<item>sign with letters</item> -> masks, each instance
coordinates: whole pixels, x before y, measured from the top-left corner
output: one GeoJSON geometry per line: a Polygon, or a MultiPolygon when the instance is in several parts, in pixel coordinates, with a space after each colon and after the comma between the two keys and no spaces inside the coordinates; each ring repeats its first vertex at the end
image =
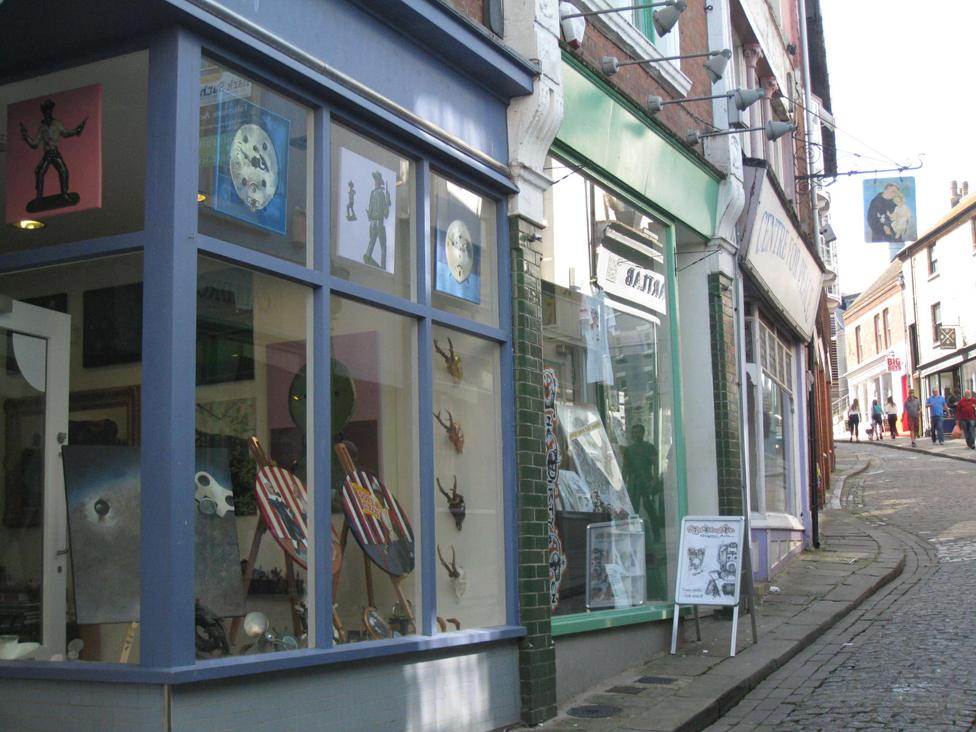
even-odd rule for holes
{"type": "Polygon", "coordinates": [[[748,195],[746,208],[740,221],[745,226],[740,240],[747,244],[743,265],[760,289],[806,341],[812,337],[822,286],[823,273],[816,259],[808,250],[805,242],[772,185],[764,180],[766,169],[747,166],[744,170],[748,195]]]}
{"type": "Polygon", "coordinates": [[[638,304],[661,314],[666,313],[666,281],[664,276],[611,252],[603,247],[598,248],[597,277],[598,284],[609,294],[638,304]]]}

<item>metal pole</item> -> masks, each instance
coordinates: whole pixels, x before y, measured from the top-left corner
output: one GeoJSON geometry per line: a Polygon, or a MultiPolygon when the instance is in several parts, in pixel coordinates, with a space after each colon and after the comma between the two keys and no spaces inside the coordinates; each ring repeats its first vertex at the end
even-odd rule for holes
{"type": "Polygon", "coordinates": [[[589,11],[583,11],[576,13],[561,16],[560,20],[563,20],[580,17],[587,17],[630,10],[647,9],[655,7],[672,6],[676,4],[675,0],[666,0],[662,2],[642,4],[589,11]]]}
{"type": "Polygon", "coordinates": [[[638,59],[626,61],[619,61],[616,65],[622,66],[646,63],[651,63],[665,61],[679,60],[683,59],[721,55],[723,51],[709,51],[706,52],[659,57],[659,58],[638,59]]]}

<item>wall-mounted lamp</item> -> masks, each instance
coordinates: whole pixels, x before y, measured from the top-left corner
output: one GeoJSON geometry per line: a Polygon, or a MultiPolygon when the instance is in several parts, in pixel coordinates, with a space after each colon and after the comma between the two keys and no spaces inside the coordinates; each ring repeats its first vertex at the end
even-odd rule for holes
{"type": "Polygon", "coordinates": [[[560,24],[563,35],[567,43],[571,48],[576,49],[581,46],[585,32],[587,17],[611,13],[641,9],[662,8],[654,11],[652,18],[655,30],[659,37],[668,34],[677,23],[681,15],[687,8],[687,0],[665,0],[661,2],[640,4],[589,11],[580,11],[569,2],[560,2],[560,24]]]}
{"type": "Polygon", "coordinates": [[[661,111],[665,105],[727,97],[730,101],[740,111],[744,111],[750,106],[764,97],[765,93],[763,89],[736,89],[721,94],[668,100],[664,100],[661,96],[650,95],[647,99],[647,110],[652,115],[661,111]]]}
{"type": "Polygon", "coordinates": [[[742,132],[760,131],[764,132],[767,140],[774,141],[796,129],[795,123],[790,123],[771,120],[763,127],[759,127],[740,129],[720,130],[709,132],[698,130],[688,130],[686,137],[686,142],[691,145],[696,145],[704,138],[709,137],[725,135],[742,132]]]}
{"type": "Polygon", "coordinates": [[[692,58],[711,57],[704,65],[711,81],[715,83],[720,80],[731,57],[731,52],[728,48],[723,50],[655,58],[630,60],[621,62],[614,56],[604,56],[601,60],[601,71],[608,76],[615,75],[621,66],[668,61],[692,58]]]}

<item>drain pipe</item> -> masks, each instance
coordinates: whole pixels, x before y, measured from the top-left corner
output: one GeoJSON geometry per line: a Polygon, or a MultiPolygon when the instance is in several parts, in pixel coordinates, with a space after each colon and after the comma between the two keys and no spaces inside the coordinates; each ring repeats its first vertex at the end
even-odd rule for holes
{"type": "MultiPolygon", "coordinates": [[[[808,418],[810,433],[809,447],[810,451],[810,501],[812,542],[814,547],[819,547],[819,504],[817,492],[817,467],[819,463],[817,434],[816,405],[815,339],[818,335],[815,325],[813,337],[808,345],[808,372],[811,376],[808,418]]],[[[806,0],[798,0],[799,9],[800,43],[802,50],[802,65],[804,84],[804,128],[807,175],[812,174],[814,165],[813,148],[811,141],[813,125],[809,52],[807,23],[806,0]]],[[[812,234],[814,244],[818,249],[820,226],[819,212],[816,199],[817,187],[814,179],[810,177],[810,195],[812,234]]]]}

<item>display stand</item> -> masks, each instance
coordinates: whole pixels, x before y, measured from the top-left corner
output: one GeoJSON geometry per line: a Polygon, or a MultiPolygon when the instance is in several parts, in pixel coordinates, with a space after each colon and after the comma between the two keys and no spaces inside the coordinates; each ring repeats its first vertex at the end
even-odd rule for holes
{"type": "Polygon", "coordinates": [[[682,519],[679,547],[671,646],[671,654],[676,654],[680,609],[682,605],[693,605],[698,641],[701,637],[698,605],[731,606],[733,615],[731,631],[730,656],[735,656],[740,592],[744,564],[748,569],[748,597],[749,611],[752,615],[753,642],[757,641],[748,541],[744,543],[744,517],[689,516],[682,519]]]}

